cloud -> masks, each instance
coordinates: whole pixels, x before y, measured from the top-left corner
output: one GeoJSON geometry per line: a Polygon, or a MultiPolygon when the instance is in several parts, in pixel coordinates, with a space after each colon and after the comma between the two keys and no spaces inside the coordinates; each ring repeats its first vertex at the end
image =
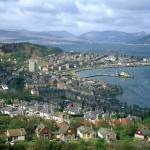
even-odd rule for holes
{"type": "Polygon", "coordinates": [[[148,0],[89,0],[0,0],[0,17],[1,19],[0,28],[17,28],[22,29],[20,28],[31,30],[65,30],[70,31],[76,33],[84,32],[92,30],[120,30],[124,31],[133,32],[144,30],[149,31],[149,27],[150,23],[149,19],[150,15],[150,1],[148,0]]]}

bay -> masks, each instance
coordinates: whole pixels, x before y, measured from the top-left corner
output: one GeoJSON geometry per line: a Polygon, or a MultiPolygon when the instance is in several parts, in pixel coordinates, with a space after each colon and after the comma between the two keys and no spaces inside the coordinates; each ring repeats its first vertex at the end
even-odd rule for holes
{"type": "Polygon", "coordinates": [[[133,56],[137,56],[150,57],[150,45],[138,44],[126,44],[110,43],[105,43],[95,44],[79,43],[77,44],[64,44],[52,45],[52,47],[56,47],[56,46],[61,48],[66,51],[83,52],[97,53],[106,54],[113,54],[113,53],[130,55],[133,56]]]}
{"type": "MultiPolygon", "coordinates": [[[[88,70],[80,72],[79,73],[80,76],[83,77],[90,75],[94,75],[100,73],[113,73],[113,74],[117,72],[124,71],[129,72],[129,74],[134,75],[134,79],[129,78],[127,79],[123,78],[100,76],[93,79],[99,80],[103,80],[111,84],[116,84],[120,85],[123,89],[123,93],[121,96],[117,96],[120,101],[126,102],[131,105],[136,104],[144,107],[146,106],[150,107],[150,66],[146,66],[148,67],[137,67],[133,68],[129,67],[125,68],[114,68],[98,69],[88,70]]],[[[85,43],[78,43],[74,44],[63,44],[57,45],[62,48],[66,51],[83,52],[97,53],[104,54],[123,54],[133,56],[137,56],[146,57],[150,58],[150,45],[138,44],[128,44],[108,43],[101,43],[97,44],[93,43],[89,44],[85,43]]]]}
{"type": "Polygon", "coordinates": [[[98,74],[113,74],[118,73],[122,71],[125,71],[134,76],[134,78],[125,78],[117,77],[99,76],[92,78],[98,80],[103,80],[107,82],[107,83],[121,85],[121,86],[123,89],[123,94],[119,96],[118,97],[119,100],[125,102],[126,102],[131,105],[135,104],[139,105],[143,107],[147,106],[150,107],[150,66],[145,66],[147,67],[136,67],[112,68],[107,68],[99,69],[87,70],[79,72],[78,73],[81,77],[85,77],[98,74]]]}

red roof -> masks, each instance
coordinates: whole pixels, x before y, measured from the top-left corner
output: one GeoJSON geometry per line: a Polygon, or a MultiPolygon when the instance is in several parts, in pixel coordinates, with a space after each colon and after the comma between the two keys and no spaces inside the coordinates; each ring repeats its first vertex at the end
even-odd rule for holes
{"type": "Polygon", "coordinates": [[[121,118],[117,119],[113,119],[111,120],[114,124],[115,123],[128,124],[129,123],[129,119],[127,118],[121,118]]]}
{"type": "Polygon", "coordinates": [[[50,134],[50,132],[49,128],[45,127],[44,128],[40,128],[38,129],[39,135],[50,134]]]}
{"type": "Polygon", "coordinates": [[[143,135],[142,131],[139,129],[137,129],[136,134],[139,135],[143,135]]]}

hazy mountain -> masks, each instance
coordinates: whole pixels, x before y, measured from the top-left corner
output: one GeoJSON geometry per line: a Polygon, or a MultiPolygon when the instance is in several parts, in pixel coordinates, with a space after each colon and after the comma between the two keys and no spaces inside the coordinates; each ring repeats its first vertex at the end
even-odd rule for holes
{"type": "Polygon", "coordinates": [[[137,40],[135,43],[142,44],[150,44],[150,34],[147,35],[137,40]]]}
{"type": "Polygon", "coordinates": [[[65,31],[44,31],[38,32],[34,31],[22,30],[0,30],[0,42],[26,42],[39,43],[44,45],[59,44],[63,44],[82,43],[89,43],[93,42],[97,43],[101,43],[105,42],[106,43],[110,43],[114,42],[117,43],[132,43],[133,41],[137,41],[138,39],[143,38],[146,34],[145,32],[131,33],[122,32],[116,31],[100,31],[88,32],[83,34],[79,36],[76,36],[69,32],[65,31]]]}
{"type": "Polygon", "coordinates": [[[75,36],[71,33],[66,31],[47,31],[49,32],[44,31],[42,32],[38,32],[39,34],[44,35],[56,37],[73,37],[75,36]]]}
{"type": "Polygon", "coordinates": [[[145,32],[131,33],[124,32],[114,31],[95,31],[91,32],[88,32],[81,35],[80,34],[80,38],[87,39],[85,40],[96,42],[106,42],[111,43],[109,42],[122,43],[126,43],[130,42],[135,41],[140,38],[146,35],[146,33],[145,32]]]}
{"type": "Polygon", "coordinates": [[[38,43],[46,45],[53,44],[67,43],[82,42],[83,40],[79,38],[68,32],[64,31],[46,31],[40,32],[24,30],[0,30],[0,42],[27,42],[38,43]]]}

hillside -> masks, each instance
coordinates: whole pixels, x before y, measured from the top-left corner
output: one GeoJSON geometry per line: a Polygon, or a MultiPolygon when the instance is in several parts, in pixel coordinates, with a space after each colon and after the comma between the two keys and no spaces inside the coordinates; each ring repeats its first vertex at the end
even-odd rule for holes
{"type": "Polygon", "coordinates": [[[12,43],[8,44],[0,44],[0,48],[1,54],[2,52],[5,57],[8,56],[12,58],[22,58],[24,60],[29,58],[34,54],[36,54],[38,56],[46,56],[53,53],[60,53],[63,51],[59,48],[47,48],[46,46],[42,46],[37,44],[27,43],[12,43]]]}

